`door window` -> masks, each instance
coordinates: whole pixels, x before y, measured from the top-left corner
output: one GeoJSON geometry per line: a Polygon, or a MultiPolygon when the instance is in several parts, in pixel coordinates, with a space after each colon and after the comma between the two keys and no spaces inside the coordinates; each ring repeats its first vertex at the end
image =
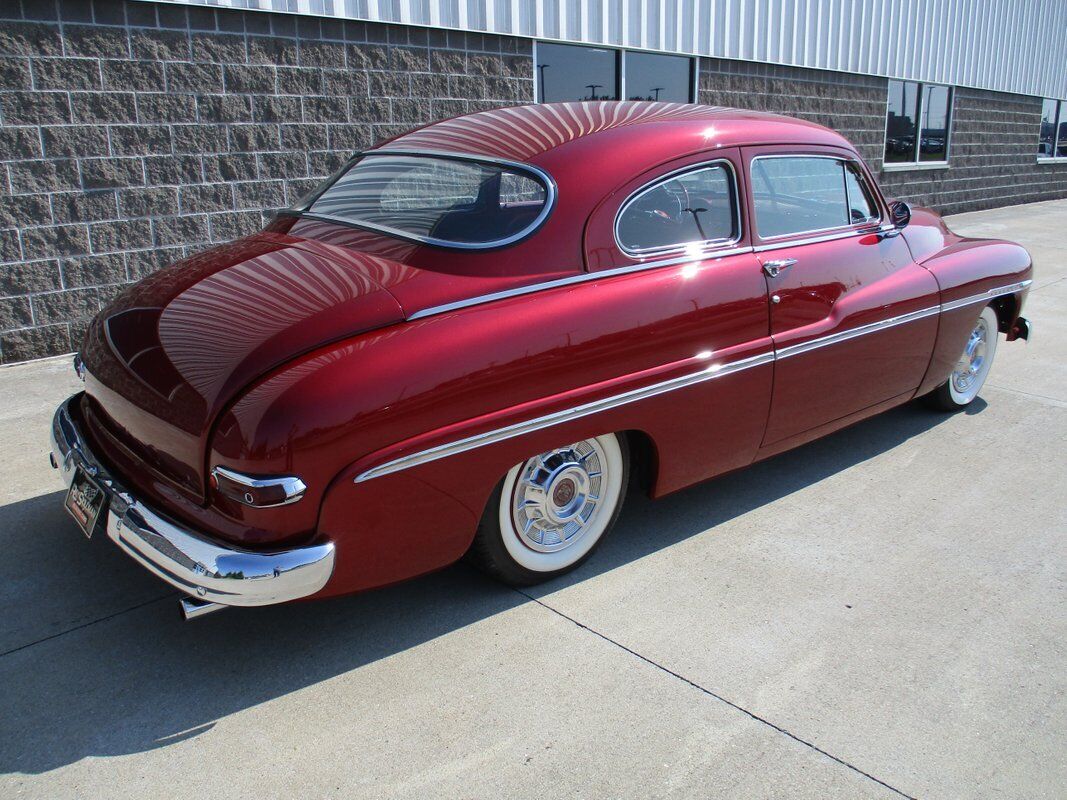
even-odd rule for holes
{"type": "Polygon", "coordinates": [[[815,156],[776,156],[753,158],[751,172],[757,231],[762,239],[828,230],[871,221],[878,218],[877,206],[869,189],[857,171],[841,159],[815,156]]]}

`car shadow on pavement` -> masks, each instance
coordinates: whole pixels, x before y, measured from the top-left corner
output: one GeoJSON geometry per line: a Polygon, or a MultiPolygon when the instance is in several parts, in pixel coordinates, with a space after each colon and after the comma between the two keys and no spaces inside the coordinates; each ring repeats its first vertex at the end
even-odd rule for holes
{"type": "MultiPolygon", "coordinates": [[[[0,544],[12,546],[0,564],[3,640],[17,643],[0,657],[0,773],[40,774],[88,757],[117,756],[156,749],[200,735],[224,717],[347,673],[531,601],[527,595],[497,584],[463,564],[397,586],[336,600],[221,612],[185,624],[178,616],[176,595],[103,540],[85,543],[61,510],[62,492],[0,507],[0,544]]],[[[535,597],[584,581],[684,540],[891,449],[948,418],[909,404],[786,454],[655,502],[632,492],[617,529],[592,560],[577,571],[529,592],[535,597]]],[[[979,413],[985,404],[980,401],[967,413],[979,413]]]]}

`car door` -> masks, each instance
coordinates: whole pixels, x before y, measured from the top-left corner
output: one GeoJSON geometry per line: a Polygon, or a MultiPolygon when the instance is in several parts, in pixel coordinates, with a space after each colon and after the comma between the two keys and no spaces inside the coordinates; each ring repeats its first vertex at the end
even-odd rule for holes
{"type": "Polygon", "coordinates": [[[763,438],[773,379],[773,345],[769,333],[767,292],[760,265],[752,250],[740,186],[741,155],[739,148],[721,148],[673,160],[625,181],[593,211],[586,228],[585,249],[589,272],[604,276],[597,281],[601,318],[613,318],[628,331],[625,347],[613,356],[619,372],[655,371],[666,377],[678,375],[685,388],[664,393],[645,404],[640,420],[632,423],[656,441],[658,465],[655,493],[660,494],[752,462],[763,438]],[[632,311],[611,302],[612,293],[625,284],[634,286],[632,311]]]}
{"type": "Polygon", "coordinates": [[[754,249],[765,273],[769,295],[770,327],[776,354],[773,396],[763,448],[791,441],[817,429],[916,390],[929,363],[938,324],[938,287],[932,275],[914,262],[906,242],[888,222],[888,208],[860,160],[853,153],[835,148],[745,148],[744,154],[754,249]]]}

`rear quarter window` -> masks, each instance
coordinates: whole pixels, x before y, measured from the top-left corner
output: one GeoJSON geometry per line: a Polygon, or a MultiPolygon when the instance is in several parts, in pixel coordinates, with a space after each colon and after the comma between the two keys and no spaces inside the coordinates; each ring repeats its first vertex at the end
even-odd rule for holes
{"type": "Polygon", "coordinates": [[[616,238],[622,250],[632,255],[660,253],[695,246],[706,246],[734,241],[739,235],[733,174],[724,162],[692,168],[655,181],[634,193],[621,208],[616,221],[616,238]]]}

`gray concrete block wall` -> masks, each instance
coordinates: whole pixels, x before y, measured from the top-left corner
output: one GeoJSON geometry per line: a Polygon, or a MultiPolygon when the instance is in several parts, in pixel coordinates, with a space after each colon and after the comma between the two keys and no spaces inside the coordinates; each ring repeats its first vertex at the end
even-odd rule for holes
{"type": "Polygon", "coordinates": [[[884,78],[818,70],[703,58],[700,65],[699,102],[782,113],[831,127],[848,138],[871,167],[885,194],[949,214],[1013,204],[1067,197],[1067,163],[1038,164],[1036,158],[1042,98],[957,87],[954,91],[948,168],[898,171],[882,171],[888,81],[884,78]]]}
{"type": "Polygon", "coordinates": [[[273,14],[111,0],[15,0],[0,4],[0,361],[8,363],[75,350],[88,320],[126,284],[181,257],[259,229],[271,211],[294,202],[336,168],[354,150],[429,121],[484,108],[532,101],[531,43],[511,38],[273,14]]]}
{"type": "Polygon", "coordinates": [[[883,172],[881,182],[886,192],[910,202],[933,207],[943,213],[957,213],[1001,206],[1067,197],[1067,163],[1038,163],[1036,159],[1042,99],[1038,98],[959,87],[954,92],[948,168],[928,171],[883,172]]]}
{"type": "MultiPolygon", "coordinates": [[[[434,119],[533,99],[531,43],[524,39],[266,13],[117,0],[12,0],[0,4],[0,364],[67,352],[77,347],[87,322],[124,285],[176,259],[258,229],[272,210],[290,204],[330,173],[351,151],[434,119]]],[[[887,83],[884,78],[702,57],[699,78],[699,102],[784,113],[831,126],[850,139],[876,171],[886,193],[949,213],[1067,196],[1067,164],[1038,165],[1035,154],[1041,99],[961,88],[955,92],[949,169],[932,171],[881,172],[887,83]]]]}
{"type": "Polygon", "coordinates": [[[825,125],[838,131],[849,139],[869,164],[881,160],[886,110],[886,81],[882,78],[749,62],[702,58],[700,62],[699,85],[699,102],[783,114],[825,125]]]}

